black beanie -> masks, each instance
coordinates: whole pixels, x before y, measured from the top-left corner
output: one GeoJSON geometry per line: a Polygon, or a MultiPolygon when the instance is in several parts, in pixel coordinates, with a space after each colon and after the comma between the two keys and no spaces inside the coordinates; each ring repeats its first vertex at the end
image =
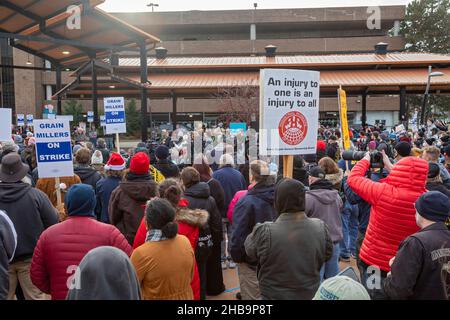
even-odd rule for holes
{"type": "Polygon", "coordinates": [[[395,145],[395,149],[400,156],[405,157],[410,156],[411,152],[411,146],[408,142],[404,141],[401,141],[395,145]]]}
{"type": "Polygon", "coordinates": [[[450,214],[450,199],[444,194],[438,191],[431,191],[425,193],[421,195],[415,203],[415,207],[418,213],[423,217],[428,220],[436,222],[445,222],[448,218],[450,214]]]}
{"type": "Polygon", "coordinates": [[[275,207],[278,213],[279,214],[286,213],[290,213],[301,212],[305,210],[305,195],[306,191],[304,185],[300,182],[296,180],[288,178],[286,178],[279,181],[275,189],[275,207]]]}

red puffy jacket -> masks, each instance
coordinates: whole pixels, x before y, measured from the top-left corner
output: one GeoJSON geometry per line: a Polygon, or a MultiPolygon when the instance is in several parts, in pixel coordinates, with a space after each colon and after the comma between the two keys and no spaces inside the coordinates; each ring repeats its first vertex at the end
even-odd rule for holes
{"type": "Polygon", "coordinates": [[[428,163],[423,159],[412,157],[407,157],[400,160],[393,168],[387,178],[374,182],[365,177],[370,165],[368,161],[363,159],[356,164],[349,175],[347,182],[352,190],[371,205],[369,224],[366,233],[360,252],[360,259],[368,265],[374,265],[387,272],[390,271],[389,262],[391,258],[395,256],[399,245],[405,238],[418,231],[420,227],[416,225],[414,204],[420,195],[424,193],[428,170],[428,163]]]}
{"type": "Polygon", "coordinates": [[[43,292],[51,295],[53,300],[65,300],[68,290],[68,278],[73,275],[82,259],[91,249],[102,246],[112,246],[122,250],[129,256],[132,254],[132,248],[119,230],[113,226],[96,221],[93,217],[72,216],[65,221],[49,228],[42,233],[36,246],[34,252],[31,265],[30,274],[33,284],[43,292]]]}
{"type": "MultiPolygon", "coordinates": [[[[178,234],[186,236],[190,242],[195,253],[199,235],[199,227],[205,225],[208,219],[208,212],[203,210],[191,210],[186,208],[187,204],[187,200],[181,199],[179,205],[180,208],[177,213],[176,220],[178,224],[178,234]]],[[[145,224],[145,218],[142,220],[135,237],[133,246],[134,250],[145,242],[147,230],[145,224]]],[[[194,297],[194,300],[200,300],[200,279],[196,262],[195,261],[194,276],[191,285],[194,297]]]]}

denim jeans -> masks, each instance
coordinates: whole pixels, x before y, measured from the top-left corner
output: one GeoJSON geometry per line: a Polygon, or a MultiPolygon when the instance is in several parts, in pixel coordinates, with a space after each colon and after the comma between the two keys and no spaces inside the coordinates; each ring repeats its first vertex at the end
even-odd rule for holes
{"type": "Polygon", "coordinates": [[[336,276],[339,272],[339,257],[340,247],[339,243],[335,243],[334,245],[333,243],[333,252],[332,256],[329,261],[325,262],[320,271],[320,276],[321,282],[325,279],[327,279],[336,276]]]}
{"type": "Polygon", "coordinates": [[[343,239],[340,243],[340,256],[344,258],[349,258],[351,254],[356,255],[356,241],[358,233],[358,224],[359,226],[358,218],[358,214],[359,210],[357,205],[352,205],[346,200],[343,211],[341,215],[343,235],[343,239]]]}
{"type": "Polygon", "coordinates": [[[229,219],[224,218],[222,219],[223,233],[223,239],[221,243],[221,261],[223,262],[228,260],[232,260],[230,255],[231,237],[231,226],[228,220],[229,219]]]}

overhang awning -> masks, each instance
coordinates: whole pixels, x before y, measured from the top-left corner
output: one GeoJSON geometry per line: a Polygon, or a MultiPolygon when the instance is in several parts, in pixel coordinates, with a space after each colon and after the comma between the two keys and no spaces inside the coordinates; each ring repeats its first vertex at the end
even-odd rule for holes
{"type": "MultiPolygon", "coordinates": [[[[360,94],[367,90],[373,94],[393,94],[398,93],[401,87],[405,87],[408,93],[424,93],[427,82],[428,69],[392,69],[390,70],[345,70],[337,71],[331,70],[321,71],[320,85],[321,89],[321,95],[336,95],[336,90],[340,85],[350,94],[360,94]]],[[[225,72],[218,73],[149,74],[149,79],[151,83],[149,90],[149,96],[155,98],[171,97],[172,92],[176,92],[179,96],[205,96],[217,94],[221,88],[248,86],[259,87],[259,72],[225,72]]],[[[114,80],[105,79],[99,84],[98,95],[103,96],[138,96],[139,91],[127,85],[117,85],[114,80]]],[[[434,69],[433,71],[443,72],[444,76],[431,78],[431,92],[450,93],[450,69],[434,69]]],[[[88,98],[90,93],[90,83],[87,76],[79,86],[66,92],[67,97],[74,98],[88,98]]],[[[121,74],[122,78],[136,82],[140,81],[138,75],[132,74],[121,74]]]]}
{"type": "MultiPolygon", "coordinates": [[[[236,57],[232,56],[224,57],[168,57],[164,59],[158,59],[154,58],[148,59],[148,68],[155,71],[162,70],[172,71],[183,70],[217,70],[221,69],[234,70],[239,69],[244,70],[266,68],[301,68],[326,69],[337,68],[341,69],[352,68],[364,68],[393,66],[394,67],[413,67],[433,65],[438,66],[450,66],[450,55],[427,53],[390,53],[383,55],[372,53],[366,54],[317,55],[300,55],[267,57],[263,56],[248,56],[236,57]]],[[[140,62],[138,58],[132,58],[122,57],[119,61],[119,67],[123,70],[132,70],[140,67],[140,62]]]]}
{"type": "Polygon", "coordinates": [[[94,58],[103,57],[115,52],[130,50],[137,50],[137,46],[159,43],[160,39],[128,24],[109,14],[95,7],[105,1],[101,0],[84,0],[80,1],[68,0],[43,0],[39,1],[33,0],[1,0],[0,5],[0,33],[2,37],[12,38],[11,45],[29,53],[58,64],[66,66],[75,66],[94,58]],[[70,16],[66,11],[70,5],[77,5],[81,12],[81,29],[69,29],[67,21],[70,16]]]}

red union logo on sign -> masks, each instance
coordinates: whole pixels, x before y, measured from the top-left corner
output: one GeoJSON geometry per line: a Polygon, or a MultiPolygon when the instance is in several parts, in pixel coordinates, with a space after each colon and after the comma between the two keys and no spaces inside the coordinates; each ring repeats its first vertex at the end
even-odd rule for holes
{"type": "Polygon", "coordinates": [[[279,126],[279,134],[281,138],[286,144],[291,145],[297,145],[301,143],[304,139],[306,135],[308,130],[308,126],[307,121],[303,114],[296,111],[287,113],[280,121],[279,126]]]}

